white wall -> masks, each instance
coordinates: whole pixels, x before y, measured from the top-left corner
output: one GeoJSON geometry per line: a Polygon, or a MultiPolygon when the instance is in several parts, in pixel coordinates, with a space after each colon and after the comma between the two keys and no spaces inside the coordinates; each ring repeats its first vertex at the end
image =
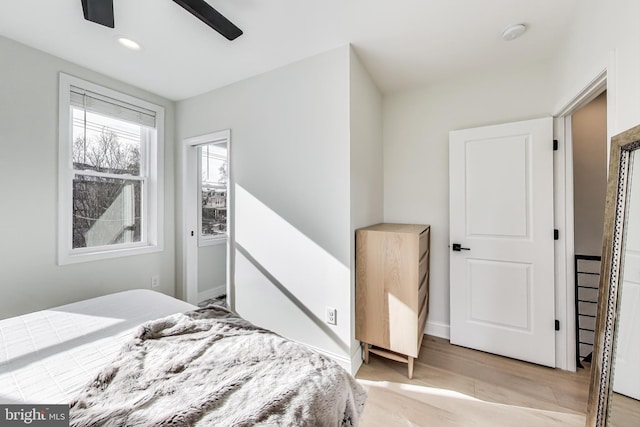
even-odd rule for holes
{"type": "Polygon", "coordinates": [[[161,291],[170,295],[174,294],[174,265],[173,164],[174,106],[172,102],[4,38],[0,37],[0,137],[0,179],[3,197],[0,212],[0,231],[2,238],[0,250],[0,318],[7,317],[121,290],[150,287],[151,275],[160,275],[161,291]],[[165,250],[160,253],[62,266],[56,266],[57,230],[58,72],[64,72],[163,106],[166,113],[165,136],[165,250]]]}
{"type": "Polygon", "coordinates": [[[607,142],[606,113],[607,101],[605,92],[576,112],[572,116],[573,161],[574,183],[574,230],[575,253],[582,255],[600,255],[602,250],[602,239],[606,193],[607,171],[607,142]]]}
{"type": "Polygon", "coordinates": [[[607,71],[607,132],[608,138],[640,123],[640,27],[636,24],[640,18],[640,3],[635,0],[613,0],[609,1],[583,0],[570,27],[566,40],[559,44],[558,54],[553,64],[553,76],[555,84],[556,102],[554,111],[559,111],[603,71],[607,71]]]}
{"type": "Polygon", "coordinates": [[[525,68],[503,69],[488,73],[474,73],[453,77],[449,80],[436,83],[422,89],[385,96],[384,101],[383,130],[384,156],[384,221],[389,222],[418,223],[431,224],[431,261],[430,304],[426,330],[430,334],[449,338],[449,210],[448,131],[453,130],[540,117],[550,115],[554,100],[549,68],[543,65],[531,65],[525,68]]]}
{"type": "MultiPolygon", "coordinates": [[[[383,199],[382,116],[382,96],[377,87],[353,50],[350,51],[350,141],[351,217],[351,274],[354,285],[351,290],[355,290],[355,229],[378,223],[383,222],[383,199]]],[[[358,344],[355,340],[355,292],[351,293],[352,312],[352,344],[354,365],[357,365],[360,353],[358,344]]]]}
{"type": "Polygon", "coordinates": [[[554,65],[554,79],[556,83],[556,107],[560,109],[602,71],[607,69],[607,125],[609,137],[619,133],[640,123],[640,28],[638,24],[640,17],[640,3],[636,0],[583,0],[578,8],[567,38],[560,46],[554,65]]]}
{"type": "MultiPolygon", "coordinates": [[[[235,236],[233,278],[235,309],[250,321],[335,355],[348,366],[351,355],[351,310],[350,243],[349,76],[349,46],[340,48],[178,103],[177,110],[178,140],[224,129],[231,129],[231,171],[233,221],[231,233],[235,236]],[[330,326],[325,323],[325,309],[328,305],[338,310],[338,326],[330,326]]],[[[181,188],[180,177],[175,186],[181,188]]]]}
{"type": "MultiPolygon", "coordinates": [[[[356,58],[346,46],[177,104],[178,140],[226,128],[232,129],[235,203],[246,210],[237,213],[236,307],[253,321],[347,359],[352,355],[353,228],[379,220],[380,193],[376,191],[382,176],[373,165],[383,163],[384,221],[432,224],[431,296],[428,332],[446,337],[449,323],[448,226],[448,131],[457,129],[549,115],[568,102],[602,70],[609,67],[608,110],[610,135],[640,123],[640,4],[635,0],[584,0],[550,70],[544,64],[484,73],[469,72],[416,90],[388,95],[382,101],[383,162],[378,157],[375,123],[379,114],[377,93],[356,58]],[[325,306],[338,308],[338,327],[328,327],[324,322],[325,306]]],[[[0,223],[4,244],[0,248],[2,283],[0,290],[0,318],[114,291],[149,286],[150,275],[160,274],[162,292],[174,293],[174,264],[181,290],[181,237],[174,257],[174,217],[181,224],[181,207],[174,204],[174,166],[182,164],[178,150],[174,150],[174,107],[171,102],[0,37],[0,137],[3,149],[0,161],[4,200],[0,212],[0,223]],[[165,106],[166,110],[165,173],[165,251],[159,254],[56,267],[57,88],[59,70],[165,106]]]]}
{"type": "Polygon", "coordinates": [[[570,100],[603,70],[608,69],[607,82],[607,104],[609,137],[640,123],[640,28],[637,24],[640,19],[640,3],[636,0],[582,0],[572,24],[567,39],[560,44],[557,57],[554,63],[553,78],[554,76],[557,110],[570,100]]]}
{"type": "Polygon", "coordinates": [[[448,230],[448,131],[458,129],[551,115],[563,107],[603,70],[608,68],[608,134],[615,134],[640,123],[640,28],[636,25],[640,17],[640,3],[634,0],[584,0],[578,9],[566,40],[559,40],[558,55],[548,64],[541,64],[519,69],[503,69],[488,73],[477,73],[472,70],[466,75],[459,75],[423,88],[385,96],[383,107],[384,179],[384,220],[388,222],[405,222],[432,224],[431,295],[427,333],[448,337],[449,313],[448,230]]]}

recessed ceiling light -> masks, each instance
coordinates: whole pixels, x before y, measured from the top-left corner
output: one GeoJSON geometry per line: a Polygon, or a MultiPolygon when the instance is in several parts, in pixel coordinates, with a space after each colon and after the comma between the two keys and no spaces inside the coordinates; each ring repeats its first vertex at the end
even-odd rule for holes
{"type": "Polygon", "coordinates": [[[134,50],[141,50],[141,45],[134,41],[130,39],[123,37],[119,37],[118,40],[119,43],[129,49],[134,50]]]}
{"type": "Polygon", "coordinates": [[[526,25],[522,24],[516,24],[508,26],[503,32],[502,35],[503,40],[508,41],[514,40],[522,35],[527,29],[526,25]]]}

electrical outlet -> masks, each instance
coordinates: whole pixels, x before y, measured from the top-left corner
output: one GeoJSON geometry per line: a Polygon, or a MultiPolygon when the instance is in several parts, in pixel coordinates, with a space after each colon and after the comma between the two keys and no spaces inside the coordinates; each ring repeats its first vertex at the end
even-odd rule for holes
{"type": "Polygon", "coordinates": [[[327,307],[326,310],[326,321],[328,324],[335,325],[337,324],[337,311],[335,308],[327,307]]]}
{"type": "Polygon", "coordinates": [[[151,288],[158,288],[160,285],[160,277],[159,275],[155,275],[151,277],[151,288]]]}

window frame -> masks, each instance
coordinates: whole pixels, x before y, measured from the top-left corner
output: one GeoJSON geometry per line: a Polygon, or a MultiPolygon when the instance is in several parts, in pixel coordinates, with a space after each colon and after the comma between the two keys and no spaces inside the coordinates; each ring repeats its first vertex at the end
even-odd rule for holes
{"type": "MultiPolygon", "coordinates": [[[[58,152],[58,265],[62,265],[160,252],[164,248],[164,108],[160,106],[64,73],[59,74],[59,129],[58,152]],[[147,140],[141,154],[145,158],[141,163],[145,163],[146,175],[140,180],[142,187],[141,211],[142,221],[141,242],[96,246],[73,249],[72,235],[73,231],[73,179],[78,171],[73,170],[72,139],[73,134],[71,92],[72,86],[109,98],[146,109],[154,112],[156,119],[155,129],[146,128],[143,134],[147,140]]],[[[129,175],[123,175],[117,179],[128,179],[129,175]]],[[[85,171],[80,175],[92,175],[91,172],[85,171]]]]}
{"type": "MultiPolygon", "coordinates": [[[[224,144],[226,147],[226,153],[225,159],[227,166],[227,174],[228,174],[230,161],[229,150],[229,138],[212,141],[195,146],[198,151],[198,220],[197,224],[198,230],[198,246],[201,247],[211,246],[223,244],[227,242],[229,233],[229,219],[227,215],[227,231],[224,233],[216,235],[204,235],[202,232],[202,216],[203,212],[202,199],[202,177],[203,173],[202,168],[202,159],[201,150],[210,145],[215,145],[224,144]]],[[[226,187],[227,191],[226,196],[226,204],[228,210],[229,204],[229,180],[228,178],[226,187]]]]}

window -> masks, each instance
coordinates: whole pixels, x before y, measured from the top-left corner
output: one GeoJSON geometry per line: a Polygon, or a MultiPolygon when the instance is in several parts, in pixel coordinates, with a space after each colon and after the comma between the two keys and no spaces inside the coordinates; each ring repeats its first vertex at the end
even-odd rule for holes
{"type": "Polygon", "coordinates": [[[163,123],[164,119],[163,108],[118,92],[61,73],[60,80],[59,192],[59,263],[63,264],[160,251],[163,245],[162,218],[163,203],[162,194],[163,123]]]}
{"type": "Polygon", "coordinates": [[[198,152],[200,175],[200,195],[198,199],[200,203],[199,212],[199,244],[204,245],[224,241],[227,235],[227,219],[228,169],[228,151],[226,142],[220,142],[203,145],[198,147],[198,152]]]}

